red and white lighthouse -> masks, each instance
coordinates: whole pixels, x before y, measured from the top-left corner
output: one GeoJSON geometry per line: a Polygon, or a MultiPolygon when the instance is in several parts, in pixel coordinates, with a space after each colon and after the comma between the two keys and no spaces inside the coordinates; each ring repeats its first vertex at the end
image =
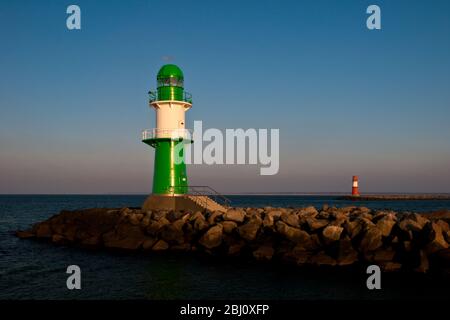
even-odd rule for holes
{"type": "Polygon", "coordinates": [[[358,196],[360,195],[359,191],[358,182],[358,176],[353,176],[352,179],[352,196],[358,196]]]}

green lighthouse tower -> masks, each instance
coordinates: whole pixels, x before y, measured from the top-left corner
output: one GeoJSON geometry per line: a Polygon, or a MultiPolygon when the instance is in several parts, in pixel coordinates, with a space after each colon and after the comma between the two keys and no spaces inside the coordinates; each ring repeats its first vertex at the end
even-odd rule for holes
{"type": "Polygon", "coordinates": [[[147,198],[142,206],[142,210],[188,210],[193,211],[204,210],[225,212],[226,208],[210,197],[212,190],[214,196],[220,195],[211,188],[203,186],[190,187],[188,183],[184,153],[185,145],[193,142],[191,138],[191,133],[185,127],[185,114],[192,106],[192,98],[190,94],[184,91],[184,74],[178,66],[172,64],[168,64],[161,67],[157,75],[157,91],[149,91],[149,106],[155,110],[156,116],[156,128],[144,130],[142,134],[142,141],[155,149],[155,156],[152,194],[147,198]]]}
{"type": "Polygon", "coordinates": [[[142,138],[143,142],[155,148],[154,174],[153,181],[153,195],[176,195],[185,194],[188,189],[188,182],[186,172],[186,166],[184,160],[184,144],[192,142],[190,133],[185,127],[185,112],[192,107],[191,95],[184,91],[184,74],[178,66],[172,64],[168,64],[161,67],[157,75],[157,91],[149,91],[149,105],[156,110],[156,127],[152,129],[144,130],[142,138]]]}

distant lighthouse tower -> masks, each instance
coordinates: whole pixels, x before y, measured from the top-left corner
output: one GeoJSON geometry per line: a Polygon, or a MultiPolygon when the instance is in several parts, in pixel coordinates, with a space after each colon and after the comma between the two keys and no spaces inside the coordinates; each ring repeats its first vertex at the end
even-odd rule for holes
{"type": "Polygon", "coordinates": [[[352,196],[360,196],[358,182],[358,176],[353,176],[352,179],[352,196]]]}
{"type": "Polygon", "coordinates": [[[192,143],[191,134],[185,127],[185,114],[192,106],[192,96],[184,90],[184,76],[182,70],[177,66],[170,63],[161,67],[157,75],[157,91],[149,91],[149,104],[156,112],[156,128],[144,130],[142,134],[142,141],[155,149],[154,169],[152,194],[146,200],[142,206],[143,210],[160,209],[187,210],[185,209],[198,210],[206,209],[213,210],[225,210],[220,205],[197,190],[195,195],[189,193],[189,188],[184,157],[184,147],[186,143],[192,143]]]}

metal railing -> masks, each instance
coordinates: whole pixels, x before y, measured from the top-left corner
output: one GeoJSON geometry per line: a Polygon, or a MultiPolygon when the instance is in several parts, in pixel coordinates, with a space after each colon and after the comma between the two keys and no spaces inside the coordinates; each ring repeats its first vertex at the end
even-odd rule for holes
{"type": "Polygon", "coordinates": [[[191,130],[187,129],[181,129],[177,128],[171,129],[162,129],[155,128],[151,129],[147,129],[142,131],[142,140],[146,140],[162,138],[169,138],[175,140],[181,140],[179,139],[187,140],[191,140],[192,138],[192,134],[191,130]]]}
{"type": "MultiPolygon", "coordinates": [[[[150,91],[148,92],[149,96],[149,102],[151,103],[157,101],[158,101],[158,92],[156,91],[150,91]]],[[[183,94],[182,101],[188,102],[188,103],[192,104],[192,94],[184,91],[183,94]]]]}
{"type": "Polygon", "coordinates": [[[208,186],[171,186],[167,188],[168,192],[174,194],[176,189],[177,191],[182,190],[186,196],[190,195],[199,196],[205,196],[205,198],[198,201],[203,201],[206,206],[208,204],[208,200],[211,201],[211,198],[215,202],[225,207],[230,207],[231,200],[226,197],[218,192],[214,189],[208,186]]]}

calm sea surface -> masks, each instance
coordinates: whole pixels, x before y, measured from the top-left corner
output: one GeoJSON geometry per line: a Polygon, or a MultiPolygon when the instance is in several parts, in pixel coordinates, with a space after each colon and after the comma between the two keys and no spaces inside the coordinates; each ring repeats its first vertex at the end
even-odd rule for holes
{"type": "MultiPolygon", "coordinates": [[[[12,234],[15,230],[28,228],[32,224],[46,219],[64,209],[75,209],[97,207],[139,207],[146,197],[139,195],[96,195],[88,196],[19,195],[15,196],[0,196],[0,299],[218,299],[400,299],[404,298],[431,299],[450,299],[450,279],[447,273],[439,272],[425,275],[403,274],[382,274],[382,290],[370,291],[366,289],[366,273],[359,268],[343,269],[324,268],[320,269],[300,268],[279,263],[256,263],[250,260],[215,259],[198,254],[173,254],[99,252],[70,247],[56,246],[46,242],[18,239],[12,234]],[[66,290],[66,267],[73,264],[79,265],[82,271],[82,290],[66,290]]],[[[310,205],[321,206],[325,203],[336,206],[363,205],[376,209],[391,209],[401,211],[426,212],[441,209],[450,209],[450,201],[397,201],[357,202],[341,201],[333,196],[230,196],[233,206],[274,206],[288,206],[297,207],[310,205]]]]}

